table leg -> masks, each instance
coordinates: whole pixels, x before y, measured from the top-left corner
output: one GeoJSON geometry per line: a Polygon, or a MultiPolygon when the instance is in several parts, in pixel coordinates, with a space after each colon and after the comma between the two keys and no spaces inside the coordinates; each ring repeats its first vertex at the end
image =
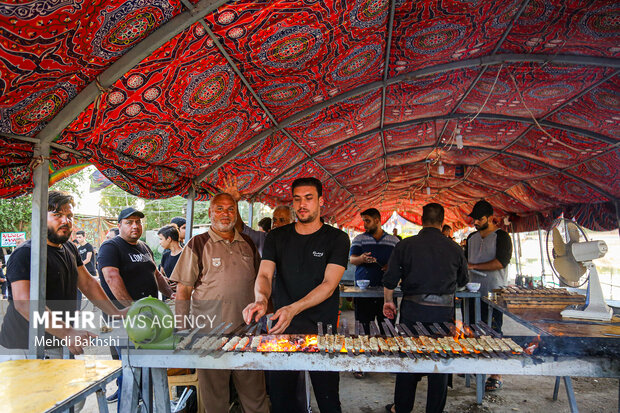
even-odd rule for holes
{"type": "Polygon", "coordinates": [[[488,312],[487,319],[487,325],[491,328],[493,328],[492,320],[493,314],[493,308],[490,306],[486,306],[488,307],[487,314],[488,312]]]}
{"type": "Polygon", "coordinates": [[[312,413],[311,403],[310,384],[310,379],[309,372],[305,370],[304,374],[306,401],[306,409],[307,413],[312,413]]]}
{"type": "MultiPolygon", "coordinates": [[[[469,325],[470,323],[469,316],[469,312],[470,300],[467,298],[462,298],[461,301],[463,313],[463,324],[465,325],[469,325]]],[[[465,374],[465,384],[467,388],[469,388],[471,384],[470,385],[471,379],[471,375],[469,374],[465,374]]]]}
{"type": "Polygon", "coordinates": [[[161,413],[170,413],[171,411],[170,399],[168,389],[167,368],[153,368],[151,371],[154,393],[155,402],[154,406],[155,408],[154,412],[161,413]]]}
{"type": "Polygon", "coordinates": [[[559,390],[561,377],[559,376],[558,375],[555,379],[554,389],[553,394],[553,400],[557,402],[559,390]]]}
{"type": "Polygon", "coordinates": [[[123,376],[122,385],[121,404],[119,408],[119,412],[132,412],[137,410],[138,402],[138,383],[140,382],[141,374],[141,369],[139,368],[134,369],[126,363],[126,357],[124,357],[122,371],[123,376]]]}
{"type": "Polygon", "coordinates": [[[148,368],[142,368],[142,377],[141,390],[142,400],[146,407],[148,412],[153,412],[153,395],[151,383],[151,370],[148,368]]]}
{"type": "Polygon", "coordinates": [[[476,377],[476,386],[477,404],[481,405],[482,404],[482,400],[484,396],[485,390],[484,385],[485,387],[486,375],[482,374],[477,374],[476,377]]]}
{"type": "Polygon", "coordinates": [[[103,388],[96,391],[97,402],[98,404],[99,413],[108,413],[108,407],[107,400],[105,395],[104,388],[103,388]]]}
{"type": "Polygon", "coordinates": [[[572,384],[571,378],[567,376],[563,377],[566,390],[571,413],[577,413],[579,412],[576,401],[572,384]]]}
{"type": "Polygon", "coordinates": [[[475,311],[475,321],[473,322],[477,323],[479,321],[481,321],[481,301],[479,296],[478,296],[474,299],[475,311]]]}

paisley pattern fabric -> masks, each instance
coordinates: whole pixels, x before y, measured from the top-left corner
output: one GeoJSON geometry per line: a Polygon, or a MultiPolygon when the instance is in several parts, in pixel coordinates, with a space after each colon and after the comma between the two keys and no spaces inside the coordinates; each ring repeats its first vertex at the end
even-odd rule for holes
{"type": "Polygon", "coordinates": [[[159,48],[149,49],[149,36],[187,10],[179,0],[37,0],[0,3],[0,197],[14,197],[31,191],[33,144],[15,139],[14,135],[33,138],[53,121],[63,120],[63,110],[89,85],[94,88],[99,75],[118,79],[69,123],[54,141],[81,154],[53,149],[49,157],[52,180],[70,174],[87,162],[94,164],[104,176],[128,192],[148,199],[185,195],[197,177],[208,171],[206,179],[198,184],[198,199],[208,199],[230,174],[236,176],[243,194],[272,205],[290,202],[290,183],[299,176],[313,175],[325,182],[325,218],[340,225],[361,228],[360,211],[371,206],[379,208],[386,220],[393,211],[419,224],[422,204],[434,201],[446,206],[446,219],[456,227],[470,224],[467,214],[478,199],[487,198],[501,215],[510,215],[518,230],[532,227],[534,213],[548,220],[561,210],[592,229],[617,226],[609,206],[620,197],[619,161],[620,125],[620,79],[616,74],[620,52],[620,5],[604,0],[531,0],[518,19],[514,19],[523,1],[443,0],[395,0],[394,24],[388,57],[389,0],[242,0],[226,3],[203,18],[208,30],[199,22],[177,32],[159,48]],[[149,50],[135,67],[121,70],[115,78],[109,71],[128,51],[149,50]]]}

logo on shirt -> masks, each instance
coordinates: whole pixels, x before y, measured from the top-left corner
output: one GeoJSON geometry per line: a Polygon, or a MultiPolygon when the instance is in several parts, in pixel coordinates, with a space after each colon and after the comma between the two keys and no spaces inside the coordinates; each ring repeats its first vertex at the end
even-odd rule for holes
{"type": "Polygon", "coordinates": [[[316,257],[322,257],[324,254],[324,252],[321,252],[313,251],[313,256],[316,257]]]}
{"type": "Polygon", "coordinates": [[[141,262],[150,262],[150,256],[149,256],[145,254],[128,254],[129,257],[131,261],[132,262],[136,263],[141,262]]]}
{"type": "Polygon", "coordinates": [[[212,265],[215,267],[220,267],[221,265],[221,258],[212,258],[212,265]]]}

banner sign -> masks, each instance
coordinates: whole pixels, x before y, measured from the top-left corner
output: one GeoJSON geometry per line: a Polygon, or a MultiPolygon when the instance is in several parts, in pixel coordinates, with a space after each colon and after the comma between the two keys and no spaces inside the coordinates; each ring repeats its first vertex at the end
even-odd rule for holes
{"type": "Polygon", "coordinates": [[[13,247],[17,246],[16,241],[21,238],[26,239],[26,232],[5,232],[1,233],[1,238],[0,247],[13,247]]]}

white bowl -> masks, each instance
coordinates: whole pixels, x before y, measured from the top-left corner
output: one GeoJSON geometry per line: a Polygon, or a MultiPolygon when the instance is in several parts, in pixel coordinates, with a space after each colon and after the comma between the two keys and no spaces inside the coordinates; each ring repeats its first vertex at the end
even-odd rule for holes
{"type": "Polygon", "coordinates": [[[358,280],[357,279],[356,284],[360,289],[365,289],[369,286],[370,280],[358,280]]]}
{"type": "Polygon", "coordinates": [[[471,292],[476,292],[480,289],[481,285],[481,283],[480,283],[471,282],[466,284],[466,288],[471,292]]]}

